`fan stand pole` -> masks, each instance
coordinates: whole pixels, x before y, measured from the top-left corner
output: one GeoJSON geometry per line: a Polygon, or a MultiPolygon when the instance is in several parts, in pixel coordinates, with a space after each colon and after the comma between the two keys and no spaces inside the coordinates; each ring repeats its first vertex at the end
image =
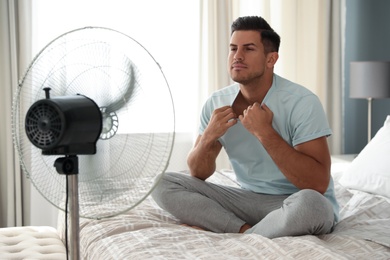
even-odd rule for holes
{"type": "Polygon", "coordinates": [[[70,244],[71,260],[80,260],[80,250],[79,245],[80,241],[79,232],[80,232],[79,227],[79,210],[78,187],[78,174],[71,174],[67,176],[69,185],[70,217],[70,232],[71,230],[70,239],[70,244]]]}
{"type": "Polygon", "coordinates": [[[67,191],[69,204],[70,226],[70,239],[67,241],[70,246],[70,255],[72,260],[80,260],[80,250],[79,246],[80,240],[79,234],[80,230],[79,225],[79,205],[78,182],[78,159],[77,155],[68,155],[64,157],[57,158],[54,165],[58,173],[66,175],[68,186],[67,191]]]}

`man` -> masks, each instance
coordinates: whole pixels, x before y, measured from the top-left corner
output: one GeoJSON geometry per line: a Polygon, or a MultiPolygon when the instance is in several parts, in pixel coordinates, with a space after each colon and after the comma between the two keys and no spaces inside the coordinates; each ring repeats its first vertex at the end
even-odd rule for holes
{"type": "Polygon", "coordinates": [[[270,238],[311,234],[316,235],[330,233],[338,218],[338,206],[334,193],[333,183],[330,173],[330,156],[326,139],[331,133],[321,103],[315,95],[305,88],[280,77],[272,72],[277,61],[280,38],[263,18],[251,16],[238,18],[232,25],[228,69],[231,78],[237,83],[216,92],[205,103],[201,115],[200,133],[193,148],[188,157],[189,175],[178,173],[165,173],[152,195],[156,202],[163,208],[181,220],[184,224],[215,232],[254,233],[270,238]],[[212,184],[205,180],[213,174],[216,168],[216,159],[223,146],[226,151],[241,188],[235,188],[212,184]]]}

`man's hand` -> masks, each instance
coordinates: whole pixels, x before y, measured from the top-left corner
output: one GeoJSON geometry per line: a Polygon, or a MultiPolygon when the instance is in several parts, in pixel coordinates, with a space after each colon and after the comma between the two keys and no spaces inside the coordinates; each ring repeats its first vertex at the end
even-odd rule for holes
{"type": "Polygon", "coordinates": [[[256,102],[243,111],[243,115],[240,115],[239,118],[244,127],[251,133],[260,139],[268,131],[272,129],[272,125],[273,113],[265,104],[260,105],[260,104],[256,102]]]}
{"type": "Polygon", "coordinates": [[[229,128],[237,123],[237,117],[232,108],[232,107],[228,106],[224,106],[214,110],[211,117],[210,121],[203,135],[204,136],[209,140],[213,140],[215,141],[219,138],[224,135],[229,128]]]}
{"type": "Polygon", "coordinates": [[[225,134],[228,129],[237,123],[237,117],[233,110],[230,106],[225,106],[214,110],[207,127],[202,135],[198,136],[194,147],[189,154],[187,160],[191,175],[200,179],[205,180],[213,174],[216,168],[216,159],[222,148],[222,146],[218,139],[225,134]]]}

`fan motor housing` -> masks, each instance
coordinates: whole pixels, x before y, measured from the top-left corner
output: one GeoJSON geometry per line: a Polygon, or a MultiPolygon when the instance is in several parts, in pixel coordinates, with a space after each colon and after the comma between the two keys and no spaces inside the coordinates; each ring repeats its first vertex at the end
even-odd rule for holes
{"type": "Polygon", "coordinates": [[[29,108],[25,118],[25,131],[31,143],[38,148],[42,150],[42,154],[47,155],[67,155],[96,154],[96,143],[102,131],[102,115],[98,106],[92,99],[82,95],[76,95],[74,96],[63,96],[43,99],[36,102],[29,108]]]}

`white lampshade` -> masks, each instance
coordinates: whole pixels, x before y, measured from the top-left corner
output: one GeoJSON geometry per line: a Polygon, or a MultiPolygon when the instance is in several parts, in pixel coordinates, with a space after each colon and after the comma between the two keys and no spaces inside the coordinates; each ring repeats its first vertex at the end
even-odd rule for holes
{"type": "Polygon", "coordinates": [[[358,61],[350,63],[350,98],[372,98],[376,99],[385,98],[390,98],[390,62],[378,61],[358,61]]]}
{"type": "Polygon", "coordinates": [[[390,98],[390,62],[380,61],[357,61],[350,63],[350,98],[363,98],[368,100],[368,117],[367,119],[368,129],[367,133],[368,137],[368,143],[371,139],[371,119],[372,101],[373,99],[390,98]]]}

